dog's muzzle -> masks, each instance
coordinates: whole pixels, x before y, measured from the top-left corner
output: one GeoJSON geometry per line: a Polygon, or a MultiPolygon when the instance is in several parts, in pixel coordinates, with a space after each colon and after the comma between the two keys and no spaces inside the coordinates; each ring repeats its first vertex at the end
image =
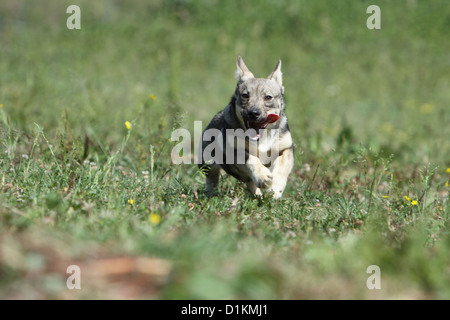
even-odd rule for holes
{"type": "Polygon", "coordinates": [[[260,137],[260,130],[265,129],[270,123],[274,123],[278,120],[279,116],[275,114],[269,114],[266,118],[261,121],[251,121],[252,119],[256,120],[257,118],[248,117],[248,120],[245,120],[245,124],[247,128],[247,134],[250,140],[254,141],[258,141],[260,137]]]}

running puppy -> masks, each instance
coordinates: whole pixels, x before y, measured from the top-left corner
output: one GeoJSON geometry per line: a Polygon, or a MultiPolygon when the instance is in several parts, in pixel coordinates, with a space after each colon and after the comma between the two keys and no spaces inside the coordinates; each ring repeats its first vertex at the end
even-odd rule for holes
{"type": "Polygon", "coordinates": [[[221,169],[237,179],[246,183],[250,192],[257,196],[262,196],[262,190],[273,193],[273,198],[277,199],[281,197],[294,163],[294,153],[293,144],[285,113],[284,88],[282,84],[281,59],[274,70],[267,78],[255,78],[245,64],[242,58],[238,56],[237,61],[236,80],[238,81],[235,92],[226,108],[215,115],[203,132],[201,144],[202,160],[198,167],[205,169],[206,177],[206,191],[210,196],[218,185],[221,169]]]}

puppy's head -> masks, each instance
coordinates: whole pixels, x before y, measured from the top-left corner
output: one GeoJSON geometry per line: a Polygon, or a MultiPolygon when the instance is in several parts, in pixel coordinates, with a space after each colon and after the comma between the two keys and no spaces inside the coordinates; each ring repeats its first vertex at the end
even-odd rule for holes
{"type": "Polygon", "coordinates": [[[242,58],[238,55],[237,62],[236,78],[238,82],[235,94],[236,102],[236,114],[246,129],[255,129],[248,131],[252,133],[248,136],[253,140],[258,140],[260,136],[260,130],[265,129],[273,123],[277,121],[278,117],[284,109],[284,88],[282,84],[281,61],[280,59],[275,69],[267,78],[255,78],[253,74],[246,66],[242,58]]]}

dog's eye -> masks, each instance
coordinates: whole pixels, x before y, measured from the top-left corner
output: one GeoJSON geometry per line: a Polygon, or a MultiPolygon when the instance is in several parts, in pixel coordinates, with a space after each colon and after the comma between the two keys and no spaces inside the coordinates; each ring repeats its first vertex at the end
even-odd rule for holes
{"type": "Polygon", "coordinates": [[[243,99],[248,99],[249,98],[249,94],[247,93],[242,93],[241,96],[243,99]]]}
{"type": "Polygon", "coordinates": [[[266,95],[264,98],[264,100],[269,101],[273,99],[274,98],[270,95],[266,95]]]}

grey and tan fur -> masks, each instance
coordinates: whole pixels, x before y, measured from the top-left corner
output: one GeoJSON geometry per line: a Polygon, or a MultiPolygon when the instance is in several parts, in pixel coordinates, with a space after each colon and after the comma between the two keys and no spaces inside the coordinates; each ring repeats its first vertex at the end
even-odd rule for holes
{"type": "MultiPolygon", "coordinates": [[[[235,155],[240,151],[245,151],[245,162],[231,161],[224,161],[220,164],[203,159],[203,163],[198,166],[206,168],[206,192],[211,195],[218,184],[221,169],[241,181],[245,182],[250,192],[257,196],[262,196],[261,189],[272,192],[275,199],[280,198],[286,186],[287,180],[294,163],[294,153],[293,144],[285,113],[284,88],[282,84],[281,59],[268,78],[255,78],[245,64],[240,55],[237,60],[236,78],[238,82],[235,92],[228,106],[223,110],[216,114],[203,133],[210,129],[219,129],[223,134],[223,144],[233,144],[235,155]],[[227,141],[226,129],[242,130],[246,131],[245,150],[239,150],[234,146],[235,140],[227,141]],[[273,123],[263,123],[269,114],[275,114],[279,116],[278,120],[273,123]],[[264,160],[261,154],[267,155],[264,160]]],[[[205,140],[202,133],[201,151],[213,142],[205,140]]],[[[223,157],[226,157],[226,148],[223,148],[223,157]]]]}

